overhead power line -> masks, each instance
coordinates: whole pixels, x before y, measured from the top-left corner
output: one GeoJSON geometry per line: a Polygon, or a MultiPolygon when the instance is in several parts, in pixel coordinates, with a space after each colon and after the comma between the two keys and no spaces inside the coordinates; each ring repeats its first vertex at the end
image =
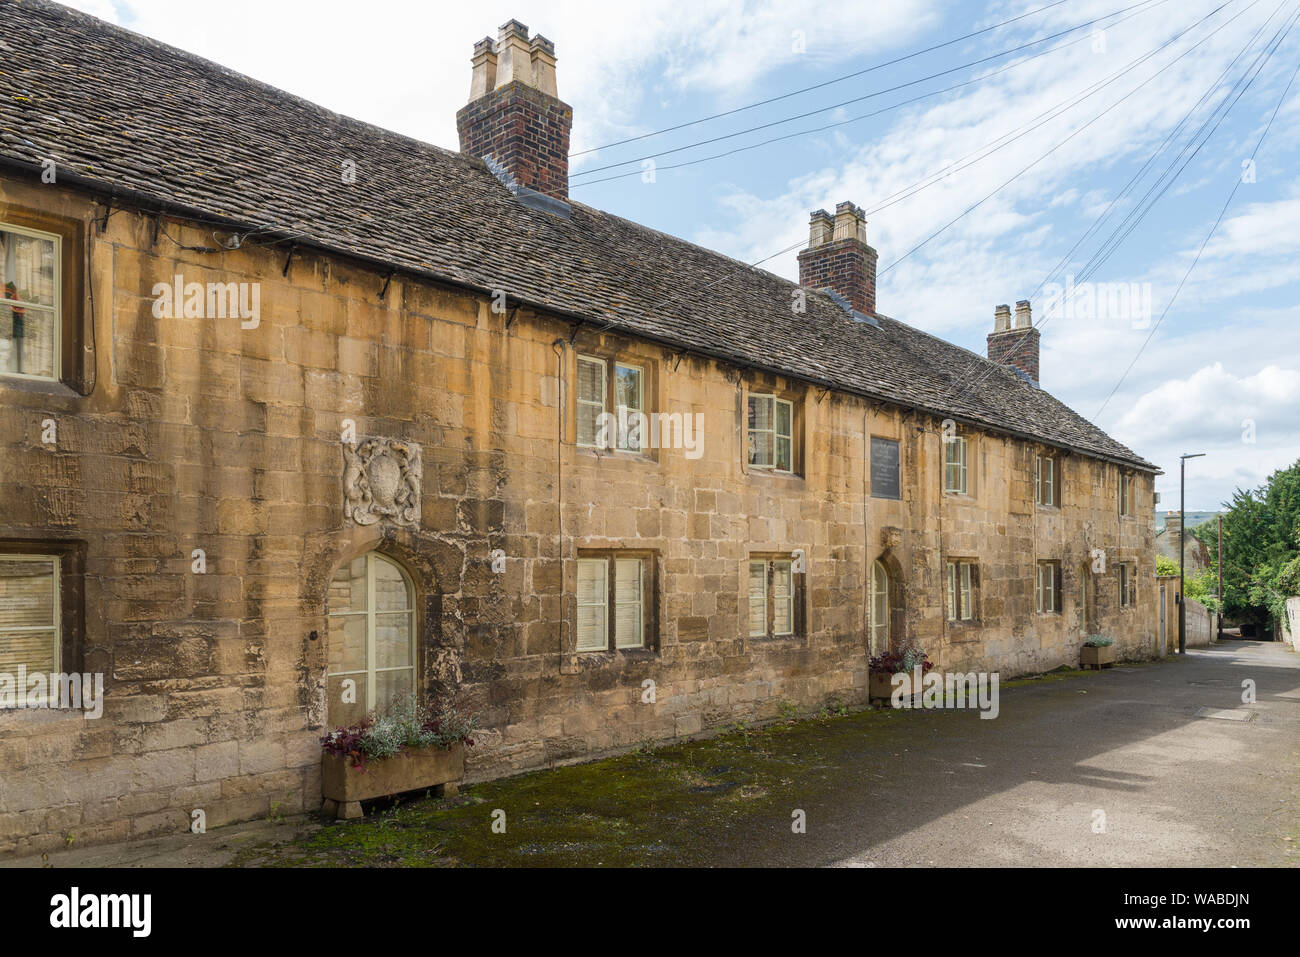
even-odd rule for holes
{"type": "MultiPolygon", "coordinates": [[[[1087,282],[1115,252],[1123,241],[1149,213],[1159,199],[1172,184],[1213,134],[1236,101],[1231,92],[1245,81],[1257,64],[1261,64],[1261,57],[1271,56],[1272,50],[1290,28],[1284,23],[1256,56],[1255,60],[1232,85],[1224,102],[1209,113],[1182,148],[1135,207],[1115,228],[1103,243],[1103,248],[1110,244],[1103,257],[1099,258],[1095,255],[1085,266],[1081,276],[1082,282],[1087,282]],[[1173,171],[1175,166],[1178,166],[1154,200],[1146,202],[1154,189],[1173,171]],[[1199,140],[1194,153],[1179,167],[1179,159],[1199,140]],[[1132,224],[1116,242],[1111,242],[1124,228],[1132,217],[1132,224]],[[1219,113],[1226,105],[1227,109],[1219,113]]],[[[1138,172],[1126,185],[1063,259],[1039,284],[1031,295],[1031,299],[1063,266],[1076,247],[1104,221],[1115,204],[1126,195],[1176,135],[1178,130],[1188,121],[1195,112],[1218,88],[1223,79],[1254,44],[1255,40],[1287,1],[1283,0],[1257,29],[1221,74],[1211,84],[1174,129],[1166,138],[1138,172]]],[[[992,371],[990,367],[974,379],[964,376],[956,380],[963,383],[962,388],[955,393],[954,397],[959,398],[986,379],[992,371]]],[[[1018,354],[1028,340],[1023,339],[1003,358],[1004,362],[1018,354]]],[[[1051,319],[1051,315],[1046,315],[1033,326],[1040,329],[1051,319]]],[[[1231,22],[1230,18],[1219,29],[1231,22]]]]}
{"type": "Polygon", "coordinates": [[[1152,0],[1141,0],[1141,2],[1079,24],[1069,28],[969,62],[914,80],[845,100],[823,107],[733,132],[712,137],[681,146],[576,172],[573,176],[585,176],[673,154],[733,138],[816,115],[913,86],[992,61],[1067,35],[1128,11],[1147,5],[1152,0]]]}
{"type": "MultiPolygon", "coordinates": [[[[929,98],[952,92],[977,83],[981,83],[1047,55],[1089,39],[1086,35],[1028,56],[993,71],[938,90],[930,91],[867,113],[860,114],[846,119],[777,136],[721,152],[680,162],[656,167],[656,173],[688,167],[749,151],[774,143],[808,136],[877,116],[929,98]]],[[[643,170],[635,169],[600,178],[571,184],[571,189],[642,175],[643,170]]],[[[1111,28],[1164,4],[1169,0],[1146,0],[1151,4],[1107,26],[1111,28]]]]}
{"type": "Polygon", "coordinates": [[[1054,2],[993,25],[874,66],[843,75],[797,90],[689,121],[568,154],[571,158],[701,124],[716,119],[722,118],[820,89],[897,64],[998,29],[1061,5],[1067,0],[1056,0],[1054,2]]]}

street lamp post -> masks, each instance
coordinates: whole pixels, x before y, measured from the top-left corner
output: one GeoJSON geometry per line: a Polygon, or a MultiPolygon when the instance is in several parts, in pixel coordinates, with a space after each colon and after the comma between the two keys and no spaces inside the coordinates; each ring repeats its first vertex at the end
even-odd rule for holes
{"type": "Polygon", "coordinates": [[[1185,499],[1185,463],[1188,458],[1203,457],[1206,453],[1196,453],[1180,455],[1180,529],[1179,552],[1180,582],[1178,598],[1179,619],[1178,652],[1181,656],[1186,654],[1185,643],[1185,546],[1186,524],[1185,499]]]}

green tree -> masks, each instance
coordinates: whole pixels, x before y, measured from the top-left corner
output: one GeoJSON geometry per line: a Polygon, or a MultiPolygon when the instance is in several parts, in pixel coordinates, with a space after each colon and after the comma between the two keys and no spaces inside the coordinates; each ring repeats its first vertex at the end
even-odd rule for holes
{"type": "MultiPolygon", "coordinates": [[[[1298,461],[1291,466],[1274,472],[1262,487],[1248,491],[1237,489],[1223,516],[1223,584],[1224,612],[1227,616],[1264,625],[1270,620],[1283,618],[1285,598],[1300,587],[1300,465],[1298,461]]],[[[1211,567],[1204,579],[1211,595],[1215,591],[1208,581],[1217,581],[1218,539],[1215,523],[1207,523],[1190,530],[1192,534],[1206,545],[1211,557],[1211,567]]],[[[1190,578],[1185,587],[1189,597],[1197,597],[1190,578]]]]}

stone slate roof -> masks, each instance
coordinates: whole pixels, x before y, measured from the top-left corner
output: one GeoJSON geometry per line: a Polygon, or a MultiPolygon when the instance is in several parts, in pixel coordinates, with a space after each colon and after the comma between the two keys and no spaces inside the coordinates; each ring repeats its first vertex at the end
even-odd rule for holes
{"type": "Polygon", "coordinates": [[[881,315],[879,328],[854,321],[826,295],[809,294],[806,314],[792,314],[792,282],[574,201],[570,219],[527,208],[478,160],[338,115],[208,61],[45,0],[0,0],[0,162],[32,165],[55,159],[61,180],[138,194],[197,213],[293,234],[300,242],[418,275],[486,290],[505,289],[511,301],[597,323],[703,354],[1024,436],[1151,470],[1156,468],[1047,394],[987,359],[881,315]],[[339,172],[345,159],[356,162],[356,183],[345,185],[339,172]]]}

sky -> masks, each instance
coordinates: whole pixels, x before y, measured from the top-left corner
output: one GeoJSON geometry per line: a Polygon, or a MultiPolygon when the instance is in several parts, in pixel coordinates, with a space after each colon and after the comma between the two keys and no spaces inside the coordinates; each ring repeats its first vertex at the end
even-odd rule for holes
{"type": "Polygon", "coordinates": [[[224,0],[218,11],[198,0],[75,0],[70,5],[207,58],[350,116],[445,147],[458,149],[454,116],[468,98],[472,44],[513,17],[556,43],[558,93],[574,110],[571,197],[798,280],[795,245],[807,240],[808,212],[848,200],[868,210],[868,241],[879,251],[878,310],[982,354],[996,305],[1029,298],[1042,335],[1042,387],[1162,469],[1159,510],[1178,507],[1179,454],[1206,452],[1188,463],[1187,509],[1212,509],[1300,457],[1300,81],[1283,96],[1300,60],[1300,29],[1287,28],[1300,0],[1026,0],[1022,2],[673,0],[642,4],[486,0],[470,5],[420,0],[224,0]]]}

